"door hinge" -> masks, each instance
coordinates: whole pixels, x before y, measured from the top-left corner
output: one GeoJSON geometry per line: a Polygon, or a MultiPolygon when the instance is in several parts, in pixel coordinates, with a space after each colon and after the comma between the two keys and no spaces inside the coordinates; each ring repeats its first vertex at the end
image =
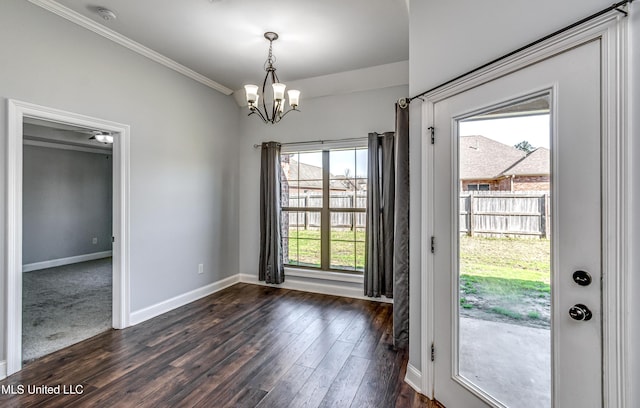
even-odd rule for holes
{"type": "Polygon", "coordinates": [[[112,237],[112,243],[116,242],[115,241],[115,237],[113,235],[112,237]]]}
{"type": "Polygon", "coordinates": [[[431,362],[434,362],[435,358],[435,347],[433,342],[432,341],[431,348],[431,362]]]}
{"type": "Polygon", "coordinates": [[[435,144],[435,129],[432,125],[431,127],[428,127],[429,132],[430,130],[431,140],[431,144],[435,144]]]}
{"type": "Polygon", "coordinates": [[[432,235],[430,243],[431,247],[431,253],[435,253],[435,237],[433,236],[432,235]]]}

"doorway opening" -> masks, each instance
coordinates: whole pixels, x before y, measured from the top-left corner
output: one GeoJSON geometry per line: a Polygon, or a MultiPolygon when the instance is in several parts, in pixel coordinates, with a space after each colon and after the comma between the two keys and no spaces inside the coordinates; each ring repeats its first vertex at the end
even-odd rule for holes
{"type": "Polygon", "coordinates": [[[112,144],[98,141],[95,135],[108,136],[107,132],[29,118],[25,118],[23,124],[23,263],[22,302],[23,306],[22,329],[22,359],[25,363],[96,335],[112,328],[112,161],[112,144]]]}
{"type": "MultiPolygon", "coordinates": [[[[23,361],[38,355],[38,351],[22,349],[23,334],[28,337],[31,329],[23,326],[28,323],[43,326],[52,317],[41,314],[53,311],[55,304],[62,307],[61,317],[66,315],[70,306],[62,301],[64,293],[49,293],[45,303],[32,307],[31,300],[24,298],[25,293],[32,290],[40,296],[45,297],[38,287],[38,279],[31,279],[40,267],[54,267],[47,271],[49,279],[66,279],[62,292],[81,285],[94,286],[92,296],[98,297],[110,292],[111,296],[104,308],[110,312],[110,317],[99,325],[98,332],[105,326],[120,329],[129,326],[129,126],[118,123],[14,100],[8,100],[8,149],[7,172],[8,176],[7,256],[7,323],[6,340],[7,376],[21,370],[23,361]],[[31,191],[24,181],[44,182],[45,176],[40,171],[68,173],[79,184],[93,172],[99,173],[98,166],[103,174],[111,169],[112,178],[107,186],[86,185],[77,189],[88,195],[78,202],[69,214],[77,216],[84,205],[102,206],[102,212],[109,211],[110,219],[101,221],[107,225],[90,231],[86,221],[71,233],[58,224],[53,231],[39,232],[49,239],[38,238],[37,228],[27,216],[56,219],[56,199],[39,204],[35,200],[42,191],[31,191]],[[100,143],[92,145],[91,131],[109,132],[113,137],[113,146],[109,155],[100,143]],[[69,246],[84,246],[84,254],[59,257],[54,250],[69,251],[69,246]],[[106,162],[91,164],[82,172],[74,166],[80,161],[91,162],[90,155],[100,156],[106,162]],[[102,269],[89,278],[86,269],[102,269]],[[51,164],[58,169],[42,169],[42,164],[51,164]],[[42,155],[50,154],[54,150],[57,157],[48,159],[42,155]],[[52,149],[53,145],[65,145],[66,149],[52,149]],[[27,280],[36,280],[36,290],[27,280]],[[43,127],[50,137],[42,137],[43,127]],[[82,158],[74,153],[85,153],[82,158]],[[35,163],[39,160],[48,163],[35,163]],[[76,261],[85,261],[84,265],[76,261]],[[81,282],[85,277],[88,282],[81,282]]],[[[74,320],[68,318],[72,332],[60,348],[75,342],[74,320]]],[[[47,334],[52,341],[60,340],[60,327],[53,327],[53,332],[47,334]]],[[[77,293],[71,293],[71,303],[76,308],[83,307],[77,293]]],[[[59,187],[58,198],[65,199],[63,194],[72,191],[72,186],[59,187]]],[[[52,186],[40,185],[36,190],[52,186]]]]}

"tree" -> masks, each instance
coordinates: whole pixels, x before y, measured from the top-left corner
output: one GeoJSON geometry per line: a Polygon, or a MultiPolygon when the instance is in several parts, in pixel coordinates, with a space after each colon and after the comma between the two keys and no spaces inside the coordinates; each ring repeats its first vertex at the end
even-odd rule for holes
{"type": "Polygon", "coordinates": [[[528,141],[524,140],[514,145],[515,148],[520,150],[523,151],[528,154],[535,150],[535,147],[531,145],[528,141]]]}

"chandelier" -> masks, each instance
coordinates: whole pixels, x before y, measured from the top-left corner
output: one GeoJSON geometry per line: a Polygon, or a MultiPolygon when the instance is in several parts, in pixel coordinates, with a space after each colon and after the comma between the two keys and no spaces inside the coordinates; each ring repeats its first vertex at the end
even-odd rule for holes
{"type": "Polygon", "coordinates": [[[250,112],[248,116],[257,115],[266,123],[278,123],[287,114],[292,111],[298,111],[299,98],[300,94],[300,90],[289,90],[288,93],[290,108],[285,111],[285,93],[286,85],[279,82],[274,65],[275,59],[272,50],[273,41],[277,40],[279,36],[274,32],[267,32],[263,35],[269,42],[269,48],[268,57],[265,63],[264,68],[266,72],[262,87],[262,107],[260,108],[258,104],[260,96],[258,92],[259,87],[255,85],[245,85],[247,102],[250,112]],[[267,92],[268,90],[272,97],[267,106],[267,92]],[[269,82],[271,87],[267,86],[269,82]]]}

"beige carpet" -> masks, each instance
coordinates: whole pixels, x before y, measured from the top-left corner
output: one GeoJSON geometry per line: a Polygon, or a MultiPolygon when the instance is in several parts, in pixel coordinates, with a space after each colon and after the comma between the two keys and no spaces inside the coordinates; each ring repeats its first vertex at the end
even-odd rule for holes
{"type": "Polygon", "coordinates": [[[30,272],[23,273],[23,336],[22,340],[23,358],[25,362],[32,360],[94,336],[112,328],[112,258],[102,259],[30,272]]]}

